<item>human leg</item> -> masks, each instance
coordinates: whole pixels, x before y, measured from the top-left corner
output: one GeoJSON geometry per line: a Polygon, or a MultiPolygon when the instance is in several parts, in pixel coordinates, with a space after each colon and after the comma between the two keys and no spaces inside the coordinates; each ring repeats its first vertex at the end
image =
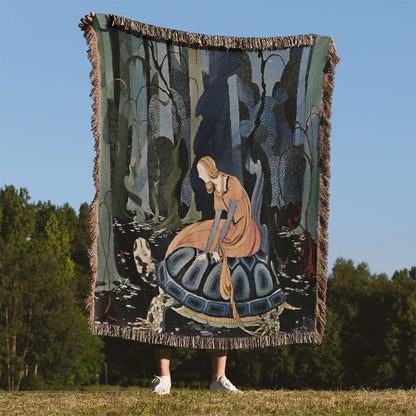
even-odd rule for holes
{"type": "Polygon", "coordinates": [[[169,348],[158,346],[156,349],[156,357],[160,376],[166,376],[170,378],[170,365],[171,353],[171,349],[169,348]]]}
{"type": "Polygon", "coordinates": [[[210,386],[210,392],[218,391],[223,392],[242,393],[242,391],[238,390],[225,375],[226,366],[228,350],[213,350],[211,355],[212,369],[212,380],[210,386]]]}
{"type": "Polygon", "coordinates": [[[155,351],[158,368],[160,376],[155,376],[153,383],[152,393],[159,394],[159,395],[170,394],[171,383],[170,370],[171,349],[169,348],[158,346],[155,351]]]}
{"type": "Polygon", "coordinates": [[[211,356],[212,372],[212,381],[214,381],[220,376],[221,376],[225,375],[226,365],[228,350],[212,350],[211,356]]]}

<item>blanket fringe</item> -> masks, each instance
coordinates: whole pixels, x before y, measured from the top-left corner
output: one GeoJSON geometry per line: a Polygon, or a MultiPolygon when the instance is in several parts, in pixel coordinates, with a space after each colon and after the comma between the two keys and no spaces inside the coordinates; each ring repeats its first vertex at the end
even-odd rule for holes
{"type": "Polygon", "coordinates": [[[92,107],[93,111],[93,115],[91,119],[91,128],[95,141],[94,147],[96,154],[94,162],[93,178],[96,192],[93,200],[90,206],[89,218],[90,224],[90,239],[91,243],[88,255],[89,257],[91,272],[92,273],[90,294],[87,300],[87,308],[89,311],[89,325],[94,333],[94,293],[97,275],[97,261],[98,227],[98,207],[99,185],[99,172],[100,154],[101,132],[101,112],[100,71],[100,61],[97,42],[97,36],[91,25],[88,25],[84,33],[88,47],[88,58],[92,65],[92,69],[90,73],[90,79],[93,87],[90,96],[93,101],[92,107]]]}
{"type": "Polygon", "coordinates": [[[318,207],[319,216],[317,254],[318,261],[317,268],[317,291],[316,314],[316,329],[318,340],[318,344],[322,342],[326,321],[326,303],[327,281],[328,234],[329,206],[330,158],[330,143],[331,125],[330,121],[333,89],[334,89],[334,82],[335,68],[339,62],[339,58],[336,52],[334,40],[332,38],[332,47],[327,59],[326,66],[324,70],[323,91],[321,110],[320,131],[320,191],[319,208],[318,207]]]}
{"type": "Polygon", "coordinates": [[[314,45],[316,36],[315,34],[278,37],[236,37],[220,36],[192,33],[160,27],[139,22],[119,16],[111,15],[106,15],[109,20],[109,25],[129,32],[134,32],[150,38],[168,40],[177,43],[191,45],[197,47],[213,47],[229,49],[263,50],[272,49],[284,49],[293,47],[310,46],[314,45]]]}
{"type": "Polygon", "coordinates": [[[250,349],[275,346],[304,343],[318,343],[319,340],[316,332],[301,332],[279,333],[275,335],[258,337],[247,337],[225,338],[181,336],[151,331],[141,330],[129,327],[124,327],[100,323],[96,323],[93,328],[93,333],[102,336],[116,337],[125,339],[154,344],[159,344],[167,346],[176,347],[207,349],[250,349]]]}

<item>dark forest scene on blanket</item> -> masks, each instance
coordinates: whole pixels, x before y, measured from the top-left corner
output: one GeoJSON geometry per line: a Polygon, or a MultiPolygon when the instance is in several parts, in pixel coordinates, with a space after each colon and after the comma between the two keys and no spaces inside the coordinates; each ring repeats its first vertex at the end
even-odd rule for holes
{"type": "Polygon", "coordinates": [[[157,27],[116,16],[97,14],[85,32],[92,66],[93,131],[96,149],[94,176],[96,191],[90,214],[92,244],[90,255],[93,275],[90,300],[90,325],[93,333],[162,345],[198,348],[249,348],[305,342],[320,343],[324,332],[327,270],[327,233],[329,206],[330,115],[334,73],[338,60],[334,43],[330,36],[308,35],[268,38],[237,38],[194,34],[157,27]]]}

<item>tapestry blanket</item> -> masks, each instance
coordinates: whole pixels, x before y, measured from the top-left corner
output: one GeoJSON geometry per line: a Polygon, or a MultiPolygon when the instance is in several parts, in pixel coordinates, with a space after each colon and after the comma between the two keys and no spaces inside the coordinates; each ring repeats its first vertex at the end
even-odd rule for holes
{"type": "Polygon", "coordinates": [[[330,115],[334,73],[338,58],[333,40],[326,36],[308,35],[267,38],[245,38],[204,35],[157,27],[112,15],[96,14],[85,32],[92,69],[91,73],[93,106],[92,128],[96,147],[94,175],[96,192],[91,208],[91,263],[93,276],[90,300],[90,323],[93,333],[170,346],[201,348],[250,348],[304,342],[320,343],[324,332],[327,267],[327,233],[329,202],[330,115]]]}

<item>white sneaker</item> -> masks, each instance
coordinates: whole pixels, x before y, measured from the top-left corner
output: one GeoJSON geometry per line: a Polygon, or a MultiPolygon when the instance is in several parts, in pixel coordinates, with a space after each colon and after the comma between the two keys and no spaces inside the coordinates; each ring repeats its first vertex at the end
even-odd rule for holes
{"type": "Polygon", "coordinates": [[[222,392],[239,393],[243,393],[241,390],[237,389],[225,375],[221,375],[214,381],[210,383],[210,392],[215,392],[217,391],[222,392]]]}
{"type": "Polygon", "coordinates": [[[171,382],[171,381],[170,377],[166,376],[155,376],[155,378],[153,381],[152,394],[156,394],[163,395],[170,394],[171,382]]]}

